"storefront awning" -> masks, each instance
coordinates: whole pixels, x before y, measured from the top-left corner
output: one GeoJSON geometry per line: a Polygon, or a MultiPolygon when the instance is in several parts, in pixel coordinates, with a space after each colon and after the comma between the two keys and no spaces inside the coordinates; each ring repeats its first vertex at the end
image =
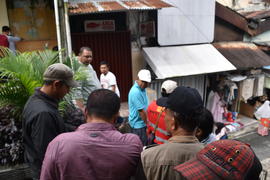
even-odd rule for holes
{"type": "Polygon", "coordinates": [[[236,69],[231,63],[210,44],[205,44],[201,45],[176,46],[172,47],[155,47],[143,48],[144,56],[147,62],[151,67],[157,76],[162,79],[167,78],[184,76],[201,74],[218,72],[234,70],[236,69]]]}
{"type": "Polygon", "coordinates": [[[69,12],[71,15],[92,13],[103,12],[122,11],[133,10],[148,10],[159,9],[167,7],[172,7],[171,5],[161,0],[69,0],[69,12]]]}
{"type": "Polygon", "coordinates": [[[254,44],[253,43],[235,42],[222,42],[218,43],[213,43],[214,47],[225,57],[238,69],[243,69],[254,68],[261,68],[261,67],[270,65],[270,56],[269,56],[261,50],[254,44]]]}

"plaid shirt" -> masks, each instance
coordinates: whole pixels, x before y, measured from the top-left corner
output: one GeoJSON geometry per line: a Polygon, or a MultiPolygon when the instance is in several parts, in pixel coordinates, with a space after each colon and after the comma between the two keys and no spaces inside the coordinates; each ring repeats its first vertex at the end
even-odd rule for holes
{"type": "Polygon", "coordinates": [[[197,154],[195,159],[189,161],[183,164],[181,164],[175,167],[175,170],[180,172],[185,179],[194,180],[214,180],[219,179],[242,180],[247,178],[250,179],[257,179],[255,171],[259,174],[262,167],[257,157],[255,157],[254,153],[251,148],[247,145],[243,143],[232,140],[219,140],[221,141],[216,141],[208,145],[197,154]],[[249,177],[252,175],[247,173],[251,168],[253,172],[253,177],[249,177]],[[256,166],[256,170],[250,166],[256,166]]]}

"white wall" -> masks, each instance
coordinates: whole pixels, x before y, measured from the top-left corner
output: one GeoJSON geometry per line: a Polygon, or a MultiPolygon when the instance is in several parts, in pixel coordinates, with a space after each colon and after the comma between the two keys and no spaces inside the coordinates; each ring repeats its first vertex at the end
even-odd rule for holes
{"type": "Polygon", "coordinates": [[[174,45],[187,44],[208,43],[212,42],[214,37],[214,31],[215,9],[215,0],[163,0],[174,6],[169,8],[163,8],[160,10],[158,10],[158,42],[161,46],[174,45]]]}
{"type": "MultiPolygon", "coordinates": [[[[0,0],[0,28],[2,28],[2,26],[9,26],[8,14],[7,13],[6,0],[0,0]]],[[[0,33],[2,33],[1,31],[0,33]]]]}

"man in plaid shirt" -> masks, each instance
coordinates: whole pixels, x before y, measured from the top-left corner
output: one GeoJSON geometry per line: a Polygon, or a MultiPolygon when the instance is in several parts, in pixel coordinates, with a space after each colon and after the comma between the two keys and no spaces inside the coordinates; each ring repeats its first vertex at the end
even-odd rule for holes
{"type": "Polygon", "coordinates": [[[222,179],[239,180],[256,180],[260,179],[260,174],[262,170],[262,166],[259,160],[254,152],[249,145],[235,140],[219,140],[211,143],[199,152],[197,154],[195,158],[185,163],[179,165],[175,167],[175,170],[178,171],[182,178],[184,178],[187,180],[218,180],[222,179]]]}

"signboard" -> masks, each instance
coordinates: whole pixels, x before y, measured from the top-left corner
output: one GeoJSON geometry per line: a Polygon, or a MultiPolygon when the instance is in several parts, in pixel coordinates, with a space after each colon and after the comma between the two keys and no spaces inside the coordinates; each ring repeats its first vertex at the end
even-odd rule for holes
{"type": "Polygon", "coordinates": [[[150,21],[146,22],[140,23],[140,32],[141,36],[148,37],[155,37],[155,22],[153,21],[150,21]]]}
{"type": "Polygon", "coordinates": [[[109,31],[115,31],[115,21],[113,20],[86,20],[84,23],[85,32],[92,32],[109,31]]]}

